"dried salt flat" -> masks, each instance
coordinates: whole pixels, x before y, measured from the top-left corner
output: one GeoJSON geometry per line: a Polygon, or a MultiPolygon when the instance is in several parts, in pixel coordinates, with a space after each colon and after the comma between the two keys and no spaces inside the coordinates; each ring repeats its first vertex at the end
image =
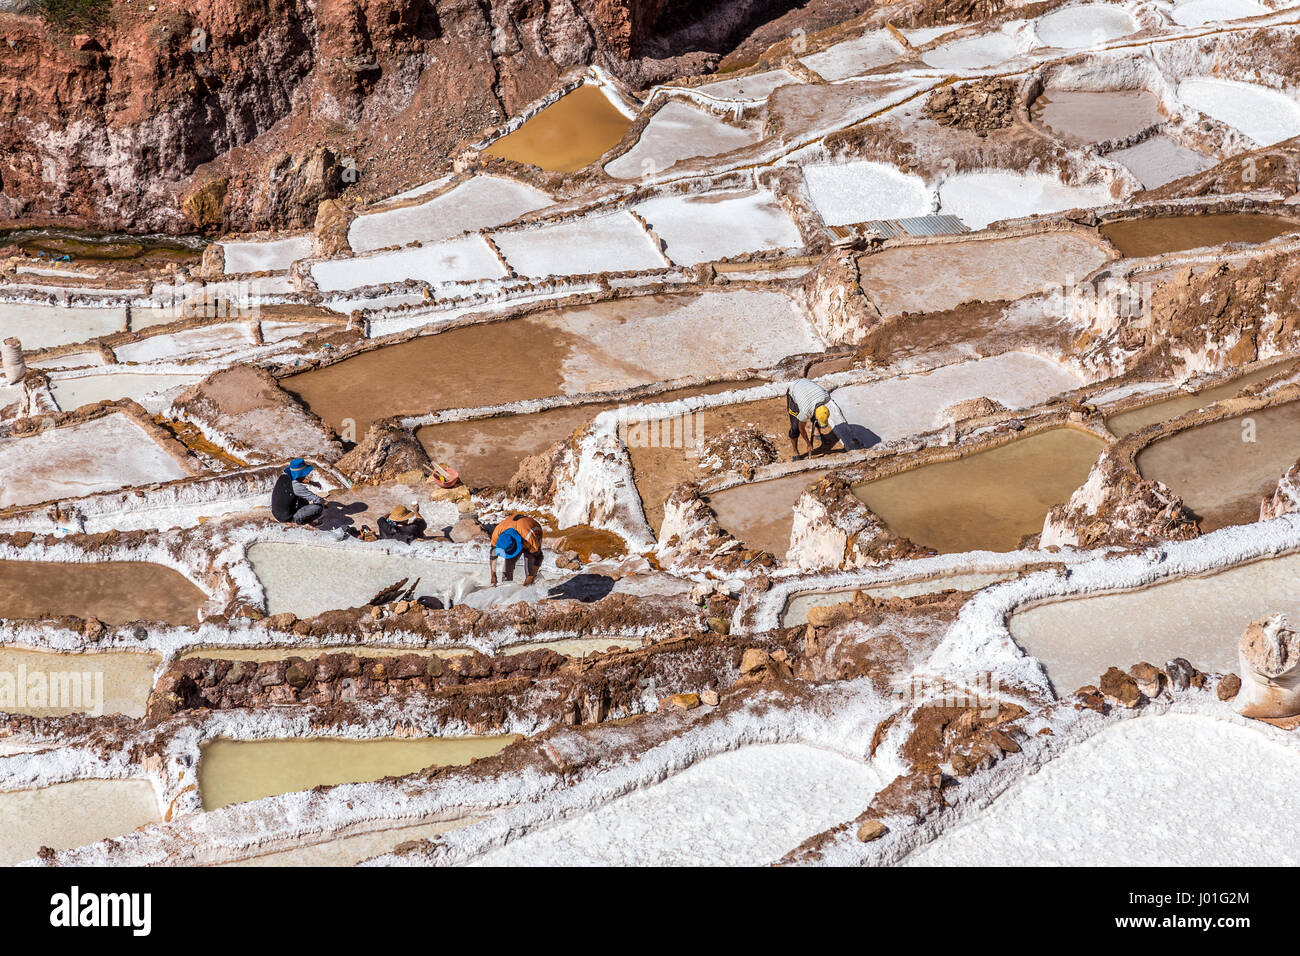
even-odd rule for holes
{"type": "Polygon", "coordinates": [[[1300,756],[1293,747],[1274,742],[1257,730],[1204,716],[1173,714],[1133,718],[1108,728],[1058,756],[1033,775],[1018,781],[986,808],[907,857],[904,866],[1175,865],[1225,866],[1294,865],[1300,862],[1300,817],[1278,810],[1291,805],[1300,782],[1300,756]]]}
{"type": "Polygon", "coordinates": [[[311,255],[313,239],[308,235],[266,241],[223,242],[225,273],[229,274],[288,270],[293,262],[311,255]]]}
{"type": "Polygon", "coordinates": [[[420,247],[404,249],[384,254],[319,262],[311,267],[313,277],[322,292],[340,292],[364,286],[403,282],[408,279],[424,280],[434,284],[483,279],[505,278],[506,271],[481,236],[469,236],[420,247]]]}
{"type": "MultiPolygon", "coordinates": [[[[161,661],[158,655],[150,653],[120,653],[112,652],[77,654],[56,653],[11,646],[0,646],[0,673],[16,675],[20,666],[29,674],[72,674],[74,680],[81,681],[84,674],[102,675],[102,715],[120,714],[135,718],[145,717],[148,696],[153,688],[155,670],[161,661]]],[[[84,706],[74,707],[17,706],[12,701],[4,701],[7,712],[30,714],[37,716],[60,716],[75,712],[86,713],[90,709],[84,706]]],[[[68,703],[83,703],[89,700],[83,696],[80,702],[74,698],[68,703]]],[[[89,686],[83,682],[82,689],[89,686]]]]}
{"type": "Polygon", "coordinates": [[[1034,22],[1034,31],[1040,41],[1046,46],[1061,49],[1080,49],[1092,46],[1098,46],[1131,34],[1139,28],[1133,16],[1121,7],[1101,4],[1082,4],[1050,12],[1034,22]]]}
{"type": "Polygon", "coordinates": [[[904,29],[900,31],[911,46],[915,48],[923,46],[948,33],[954,32],[971,25],[967,23],[959,23],[910,29],[904,29]]]}
{"type": "Polygon", "coordinates": [[[974,591],[1015,577],[1015,572],[970,572],[901,583],[823,592],[811,592],[797,595],[788,602],[782,614],[781,627],[801,626],[808,622],[808,613],[811,608],[832,606],[852,600],[854,593],[858,591],[873,598],[907,598],[916,596],[934,594],[947,590],[974,591]]]}
{"type": "MultiPolygon", "coordinates": [[[[173,360],[178,361],[200,357],[210,358],[225,352],[255,347],[249,320],[217,324],[150,336],[114,347],[114,353],[120,363],[144,363],[173,360]]],[[[263,344],[271,344],[318,331],[326,327],[325,323],[305,321],[266,321],[261,323],[263,344]]]]}
{"type": "Polygon", "coordinates": [[[1225,23],[1241,19],[1264,15],[1272,11],[1253,0],[1183,0],[1173,5],[1170,16],[1174,23],[1183,26],[1199,26],[1214,22],[1225,23]]]}
{"type": "Polygon", "coordinates": [[[1110,152],[1106,158],[1124,165],[1140,181],[1144,188],[1153,189],[1180,178],[1200,172],[1216,164],[1213,159],[1187,147],[1168,136],[1162,134],[1150,137],[1134,146],[1110,152]]]}
{"type": "Polygon", "coordinates": [[[1237,668],[1237,645],[1248,622],[1274,612],[1286,613],[1294,620],[1300,620],[1300,594],[1294,586],[1300,570],[1300,554],[1254,562],[1207,576],[1181,578],[1138,590],[1056,601],[1013,613],[1008,625],[1015,640],[1043,663],[1057,691],[1067,693],[1097,680],[1109,665],[1127,667],[1144,660],[1159,664],[1175,657],[1184,657],[1204,670],[1227,672],[1237,668]]]}
{"type": "Polygon", "coordinates": [[[1112,199],[1107,186],[1068,186],[1054,178],[1039,174],[1024,174],[1000,171],[960,173],[945,181],[939,188],[940,214],[955,215],[975,231],[995,221],[1057,212],[1068,209],[1100,206],[1110,203],[1112,199]]]}
{"type": "Polygon", "coordinates": [[[929,214],[932,204],[931,192],[920,177],[903,173],[891,165],[867,160],[803,166],[804,182],[812,203],[825,224],[829,226],[853,224],[875,220],[914,217],[929,214]]]}
{"type": "Polygon", "coordinates": [[[422,204],[383,211],[357,217],[349,228],[348,239],[354,251],[362,253],[393,245],[404,245],[412,241],[435,242],[503,224],[529,212],[551,205],[553,200],[544,193],[518,181],[492,176],[477,176],[422,204]]]}
{"type": "Polygon", "coordinates": [[[30,437],[0,440],[0,507],[82,496],[124,487],[178,479],[189,475],[180,463],[159,446],[141,427],[124,414],[112,414],[71,426],[51,429],[30,437]]]}
{"type": "Polygon", "coordinates": [[[539,227],[496,233],[492,237],[509,263],[519,274],[532,277],[596,274],[602,272],[636,271],[662,269],[666,264],[645,231],[628,212],[620,211],[588,215],[577,219],[539,227]]]}
{"type": "Polygon", "coordinates": [[[1286,94],[1255,84],[1209,77],[1201,77],[1182,80],[1178,87],[1178,97],[1187,106],[1240,131],[1262,146],[1268,146],[1300,134],[1300,104],[1286,94]]]}
{"type": "Polygon", "coordinates": [[[105,308],[84,308],[4,302],[0,304],[0,338],[17,336],[25,349],[45,348],[85,341],[122,330],[125,322],[125,309],[120,306],[105,308]]]}
{"type": "Polygon", "coordinates": [[[942,410],[954,404],[980,397],[988,397],[1013,410],[1040,404],[1053,396],[1080,387],[1081,381],[1057,363],[1028,353],[1011,352],[989,358],[946,366],[921,375],[901,376],[867,384],[846,386],[834,390],[833,397],[850,422],[868,427],[886,441],[903,438],[939,427],[942,410]]]}
{"type": "Polygon", "coordinates": [[[128,398],[143,404],[149,399],[169,390],[190,385],[203,378],[197,374],[159,374],[110,372],[106,374],[87,375],[78,377],[51,377],[51,389],[60,410],[69,411],[103,401],[113,401],[128,398]]]}
{"type": "Polygon", "coordinates": [[[756,132],[728,124],[711,114],[678,101],[673,100],[659,109],[649,121],[634,146],[625,153],[605,165],[606,172],[615,178],[628,179],[655,175],[686,159],[719,155],[751,145],[760,138],[756,132]]]}
{"type": "Polygon", "coordinates": [[[138,828],[162,821],[153,784],[143,780],[103,780],[95,779],[61,783],[38,789],[0,793],[0,816],[5,825],[0,828],[0,865],[8,865],[35,858],[43,845],[58,849],[68,849],[127,834],[138,828]]]}
{"type": "Polygon", "coordinates": [[[903,55],[905,48],[886,30],[879,30],[866,33],[860,37],[838,43],[824,50],[799,58],[801,62],[828,81],[844,79],[864,73],[874,68],[888,64],[903,55]]]}
{"type": "Polygon", "coordinates": [[[780,87],[800,82],[794,75],[783,69],[778,69],[729,80],[724,80],[702,85],[698,89],[712,97],[721,99],[758,100],[766,99],[772,92],[780,87]]]}
{"type": "Polygon", "coordinates": [[[667,256],[676,264],[687,266],[759,251],[801,247],[804,241],[798,229],[772,193],[765,190],[665,196],[649,200],[635,207],[665,243],[667,256]]]}
{"type": "Polygon", "coordinates": [[[1000,31],[969,36],[943,45],[921,55],[922,62],[934,68],[954,71],[977,70],[997,65],[1016,57],[1019,51],[1016,41],[1007,28],[1022,25],[1018,23],[1005,25],[1000,31]]]}
{"type": "Polygon", "coordinates": [[[385,202],[399,202],[415,198],[435,190],[451,181],[453,174],[447,174],[436,179],[418,185],[388,198],[385,202]]]}
{"type": "Polygon", "coordinates": [[[833,752],[802,744],[754,745],[705,759],[660,783],[620,797],[582,815],[524,835],[471,861],[473,866],[757,866],[772,862],[815,834],[858,815],[884,782],[872,767],[833,752]]]}
{"type": "Polygon", "coordinates": [[[331,839],[318,843],[254,856],[224,865],[235,867],[289,866],[298,867],[336,866],[353,866],[367,859],[391,852],[402,843],[417,840],[427,840],[467,825],[482,818],[463,817],[452,820],[417,824],[394,820],[390,827],[331,839]]]}

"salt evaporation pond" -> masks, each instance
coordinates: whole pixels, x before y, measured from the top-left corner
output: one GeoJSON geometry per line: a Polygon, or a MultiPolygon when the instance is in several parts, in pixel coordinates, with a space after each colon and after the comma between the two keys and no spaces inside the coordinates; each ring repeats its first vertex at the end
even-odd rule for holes
{"type": "Polygon", "coordinates": [[[1230,243],[1258,243],[1300,230],[1300,222],[1271,215],[1250,213],[1194,214],[1129,219],[1107,222],[1100,227],[1100,232],[1127,258],[1151,257],[1173,252],[1230,243]]]}
{"type": "Polygon", "coordinates": [[[1111,200],[1109,187],[1100,185],[1088,186],[1070,186],[1048,176],[1007,172],[975,172],[957,174],[945,181],[939,188],[940,210],[942,214],[957,216],[972,229],[982,229],[991,222],[1045,214],[1071,209],[1107,205],[1111,200]]]}
{"type": "Polygon", "coordinates": [[[492,234],[492,238],[508,262],[520,275],[532,277],[571,275],[593,275],[603,272],[643,271],[666,268],[666,262],[648,234],[628,211],[621,209],[611,212],[592,213],[577,219],[492,234]]]}
{"type": "Polygon", "coordinates": [[[928,65],[940,69],[958,71],[982,69],[1000,64],[1015,57],[1018,51],[1015,39],[1004,31],[966,37],[938,47],[922,54],[921,60],[928,65]]]}
{"type": "Polygon", "coordinates": [[[1126,36],[1138,30],[1138,25],[1130,14],[1121,7],[1098,4],[1084,4],[1053,11],[1035,21],[1034,30],[1043,45],[1064,49],[1078,49],[1104,43],[1126,36]]]}
{"type": "Polygon", "coordinates": [[[899,58],[904,52],[902,45],[886,30],[877,30],[866,33],[862,36],[835,44],[822,51],[802,57],[799,61],[828,81],[835,81],[858,75],[887,64],[899,58]]]}
{"type": "Polygon", "coordinates": [[[1076,428],[1058,427],[957,459],[930,464],[856,486],[854,492],[893,532],[945,554],[982,550],[1006,552],[1017,549],[1022,538],[1041,532],[1043,521],[1052,506],[1064,503],[1083,482],[1106,444],[1100,438],[1076,428]]]}
{"type": "Polygon", "coordinates": [[[1031,107],[1031,115],[1034,121],[1061,137],[1078,143],[1089,144],[1126,138],[1163,121],[1156,96],[1145,90],[1115,90],[1097,91],[1075,90],[1049,90],[1037,96],[1031,107]]]}
{"type": "Polygon", "coordinates": [[[359,437],[376,420],[394,415],[415,415],[443,409],[481,407],[543,397],[613,391],[679,379],[724,377],[742,368],[767,368],[789,355],[823,349],[789,296],[779,292],[736,291],[619,298],[577,307],[541,311],[517,320],[462,327],[373,350],[326,367],[289,377],[281,382],[338,432],[350,418],[359,437]],[[526,355],[528,362],[501,361],[501,356],[526,355]],[[447,374],[431,375],[430,369],[446,370],[447,374]]]}
{"type": "Polygon", "coordinates": [[[1255,84],[1209,77],[1188,78],[1179,83],[1178,96],[1185,105],[1240,131],[1262,146],[1272,145],[1300,134],[1300,104],[1284,93],[1255,84]]]}
{"type": "Polygon", "coordinates": [[[1172,714],[1125,720],[1070,748],[1032,775],[1020,779],[991,804],[908,856],[905,866],[1125,866],[1226,866],[1294,865],[1300,862],[1300,817],[1278,810],[1291,805],[1300,782],[1300,760],[1294,748],[1274,741],[1254,729],[1207,717],[1172,714]]]}
{"type": "Polygon", "coordinates": [[[0,792],[0,818],[5,824],[0,830],[0,866],[35,859],[43,845],[58,850],[69,849],[124,835],[146,825],[162,822],[155,789],[149,781],[92,779],[61,783],[33,790],[0,792]]]}
{"type": "Polygon", "coordinates": [[[940,593],[946,590],[975,591],[1015,577],[1016,571],[1003,572],[974,572],[929,578],[922,580],[841,590],[799,594],[788,601],[782,613],[781,627],[801,626],[807,623],[809,609],[816,607],[829,607],[852,601],[856,592],[878,599],[891,598],[903,598],[940,593]]]}
{"type": "Polygon", "coordinates": [[[380,211],[357,217],[349,228],[348,241],[354,251],[362,253],[393,245],[405,245],[413,241],[430,242],[452,239],[464,233],[502,225],[530,212],[549,206],[552,201],[545,193],[523,183],[501,177],[481,175],[473,177],[442,194],[420,204],[380,211]]]}
{"type": "Polygon", "coordinates": [[[1199,526],[1204,533],[1229,525],[1246,524],[1258,520],[1261,499],[1272,496],[1281,477],[1300,459],[1300,400],[1240,416],[1188,429],[1152,444],[1137,455],[1137,466],[1144,477],[1162,481],[1183,498],[1185,505],[1200,518],[1199,526]]]}
{"type": "Polygon", "coordinates": [[[486,155],[537,166],[545,170],[564,173],[577,171],[597,160],[620,141],[631,125],[631,121],[617,109],[599,86],[583,84],[536,114],[512,132],[494,142],[483,151],[486,155]]]}
{"type": "Polygon", "coordinates": [[[927,215],[931,205],[931,193],[921,178],[903,173],[892,165],[865,160],[803,166],[804,183],[812,203],[824,222],[829,226],[853,224],[875,220],[913,217],[927,215]]]}
{"type": "Polygon", "coordinates": [[[203,746],[198,770],[200,795],[204,810],[214,810],[228,805],[321,786],[366,782],[411,774],[432,766],[463,766],[478,758],[491,757],[520,738],[516,735],[478,737],[345,739],[325,738],[264,739],[241,741],[218,739],[203,746]]]}
{"type": "Polygon", "coordinates": [[[312,236],[305,235],[267,241],[222,242],[225,274],[248,273],[266,271],[283,271],[288,269],[294,261],[310,256],[312,249],[312,236]]]}
{"type": "Polygon", "coordinates": [[[858,816],[884,782],[871,766],[829,751],[802,744],[753,745],[702,760],[668,779],[542,829],[535,829],[471,861],[477,866],[758,866],[773,862],[811,836],[858,816]]]}
{"type": "Polygon", "coordinates": [[[1106,158],[1127,167],[1146,189],[1153,189],[1189,175],[1211,168],[1215,163],[1213,159],[1192,149],[1163,134],[1149,137],[1136,145],[1108,153],[1106,158]]]}
{"type": "Polygon", "coordinates": [[[59,653],[5,645],[0,647],[0,673],[14,676],[13,696],[0,681],[0,712],[41,717],[60,716],[76,713],[99,715],[121,714],[133,718],[144,718],[148,696],[152,692],[154,671],[162,661],[158,654],[129,652],[59,653]],[[19,674],[40,675],[35,687],[48,687],[50,691],[34,699],[30,692],[31,684],[23,682],[19,674]],[[19,686],[29,688],[19,700],[16,691],[19,686]]]}
{"type": "Polygon", "coordinates": [[[504,278],[507,271],[481,236],[469,236],[426,245],[373,255],[333,259],[315,263],[311,267],[312,276],[322,292],[339,292],[371,285],[403,282],[409,279],[422,280],[433,284],[504,278]]]}
{"type": "Polygon", "coordinates": [[[728,153],[752,144],[759,139],[759,134],[751,130],[734,126],[711,114],[678,101],[674,100],[665,104],[651,117],[634,146],[622,155],[606,164],[605,171],[614,178],[631,179],[663,172],[679,161],[728,153]]]}
{"type": "Polygon", "coordinates": [[[72,411],[87,405],[127,398],[140,402],[169,390],[193,384],[204,377],[198,374],[161,374],[111,372],[104,374],[98,374],[73,377],[51,377],[50,386],[56,402],[62,411],[72,411]]]}
{"type": "Polygon", "coordinates": [[[1268,8],[1251,0],[1184,0],[1174,4],[1170,16],[1174,23],[1184,26],[1199,26],[1213,22],[1226,22],[1264,15],[1271,12],[1268,8]]]}
{"type": "Polygon", "coordinates": [[[0,564],[0,618],[9,620],[46,619],[64,616],[94,617],[107,624],[116,626],[134,621],[161,622],[176,625],[196,625],[198,608],[207,600],[207,595],[177,571],[159,564],[121,561],[67,563],[60,562],[2,560],[0,564]]]}
{"type": "Polygon", "coordinates": [[[1290,363],[1282,362],[1267,365],[1252,372],[1219,384],[1190,393],[1180,392],[1169,398],[1111,416],[1107,420],[1107,428],[1118,437],[1123,437],[1152,424],[1169,420],[1224,399],[1233,397],[1245,387],[1279,374],[1290,363]]]}
{"type": "Polygon", "coordinates": [[[92,308],[70,307],[9,302],[0,302],[0,338],[17,337],[27,351],[86,341],[121,331],[125,323],[125,307],[92,308]]]}
{"type": "Polygon", "coordinates": [[[800,82],[787,70],[779,69],[701,85],[698,89],[712,97],[720,99],[759,100],[767,98],[773,91],[783,86],[800,82]]]}
{"type": "Polygon", "coordinates": [[[392,825],[375,830],[328,839],[315,844],[301,845],[306,842],[299,837],[298,845],[288,849],[247,857],[221,865],[233,867],[331,867],[354,866],[362,861],[393,851],[399,844],[419,840],[429,840],[477,821],[476,817],[461,817],[456,819],[416,824],[403,821],[392,821],[392,825]]]}
{"type": "Polygon", "coordinates": [[[639,204],[635,207],[665,243],[666,253],[675,264],[687,266],[761,251],[801,247],[804,241],[797,227],[772,193],[765,190],[660,196],[639,204]]]}
{"type": "Polygon", "coordinates": [[[1237,648],[1242,633],[1251,621],[1278,611],[1300,621],[1300,594],[1294,585],[1300,570],[1300,556],[1294,555],[1258,561],[1209,575],[1180,578],[1141,589],[1053,601],[1015,612],[1008,623],[1013,636],[1026,651],[1042,661],[1058,693],[1067,694],[1086,684],[1095,684],[1110,665],[1126,669],[1143,660],[1161,666],[1167,661],[1182,656],[1204,671],[1233,672],[1238,667],[1237,648]]]}

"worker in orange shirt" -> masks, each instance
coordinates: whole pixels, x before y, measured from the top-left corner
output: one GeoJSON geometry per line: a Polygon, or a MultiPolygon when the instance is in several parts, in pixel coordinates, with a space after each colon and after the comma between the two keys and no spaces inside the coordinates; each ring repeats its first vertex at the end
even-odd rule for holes
{"type": "Polygon", "coordinates": [[[532,585],[542,562],[543,528],[535,519],[523,514],[515,514],[498,523],[492,532],[489,562],[492,587],[498,584],[494,559],[498,557],[504,558],[503,567],[505,580],[513,580],[514,570],[519,557],[523,555],[525,562],[525,573],[524,586],[532,585]]]}

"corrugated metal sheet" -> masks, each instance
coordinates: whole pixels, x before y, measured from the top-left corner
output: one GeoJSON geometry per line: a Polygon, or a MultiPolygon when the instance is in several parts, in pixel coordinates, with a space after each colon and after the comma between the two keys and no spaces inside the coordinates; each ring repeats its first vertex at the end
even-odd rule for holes
{"type": "Polygon", "coordinates": [[[970,232],[969,228],[956,217],[949,215],[932,215],[897,219],[872,221],[843,226],[829,227],[829,231],[836,240],[847,239],[855,235],[873,234],[883,239],[902,237],[914,237],[961,234],[970,232]]]}

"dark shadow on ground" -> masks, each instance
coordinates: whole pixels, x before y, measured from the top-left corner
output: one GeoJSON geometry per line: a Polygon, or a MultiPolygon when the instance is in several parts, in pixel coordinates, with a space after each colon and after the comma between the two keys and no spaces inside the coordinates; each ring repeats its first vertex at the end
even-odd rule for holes
{"type": "Polygon", "coordinates": [[[317,524],[318,529],[327,531],[353,527],[354,523],[351,516],[366,511],[367,507],[365,502],[358,501],[344,505],[334,502],[327,502],[322,516],[317,524]]]}
{"type": "Polygon", "coordinates": [[[576,600],[586,603],[595,602],[605,597],[612,591],[615,584],[614,579],[605,575],[582,573],[548,589],[548,598],[576,600]]]}

